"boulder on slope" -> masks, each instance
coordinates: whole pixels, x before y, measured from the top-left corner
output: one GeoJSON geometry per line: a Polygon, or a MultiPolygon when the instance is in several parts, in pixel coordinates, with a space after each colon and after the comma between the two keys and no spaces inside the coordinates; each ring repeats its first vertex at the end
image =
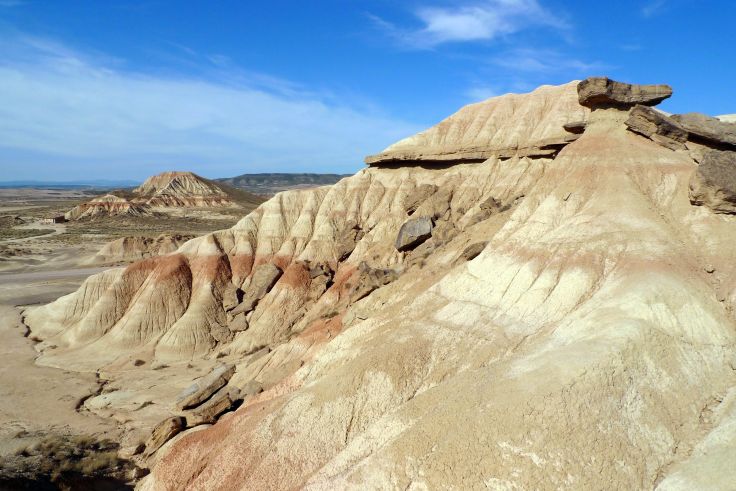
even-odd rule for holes
{"type": "Polygon", "coordinates": [[[736,123],[722,121],[717,118],[711,117],[701,113],[688,113],[684,114],[674,115],[670,118],[675,121],[690,134],[690,139],[700,140],[705,144],[711,146],[723,146],[736,148],[736,123]]]}
{"type": "Polygon", "coordinates": [[[169,440],[175,436],[186,427],[186,421],[184,417],[178,416],[174,416],[164,420],[155,426],[150,436],[145,445],[145,451],[144,456],[150,456],[160,448],[169,440]]]}
{"type": "Polygon", "coordinates": [[[256,307],[258,303],[271,289],[284,272],[277,266],[272,263],[265,263],[256,267],[253,273],[251,281],[247,288],[244,290],[242,303],[231,311],[232,316],[241,313],[246,313],[252,311],[256,307]]]}
{"type": "Polygon", "coordinates": [[[181,410],[197,406],[207,399],[214,393],[221,388],[225,386],[235,372],[235,366],[231,364],[220,364],[213,369],[210,373],[197,380],[183,391],[179,395],[176,400],[175,407],[177,410],[181,410]]]}
{"type": "Polygon", "coordinates": [[[401,227],[398,233],[395,243],[395,248],[400,252],[409,250],[415,247],[431,237],[432,233],[433,225],[431,218],[424,215],[423,217],[413,218],[406,221],[401,227]]]}
{"type": "Polygon", "coordinates": [[[684,149],[687,140],[688,132],[673,120],[664,114],[647,106],[637,105],[630,111],[629,118],[624,122],[629,130],[642,135],[666,147],[674,150],[679,149],[684,149]]]}
{"type": "Polygon", "coordinates": [[[717,213],[736,214],[736,152],[709,150],[704,153],[701,161],[690,183],[690,199],[693,204],[700,205],[705,205],[717,213]]]}
{"type": "Polygon", "coordinates": [[[605,77],[590,77],[578,83],[578,91],[579,101],[581,105],[591,108],[620,107],[626,108],[639,104],[649,106],[655,105],[668,98],[672,95],[672,87],[663,84],[651,85],[630,84],[615,81],[605,77]]]}
{"type": "Polygon", "coordinates": [[[201,405],[187,413],[186,420],[188,426],[191,427],[204,424],[212,424],[225,412],[231,409],[236,402],[240,399],[240,391],[238,388],[225,386],[217,392],[207,401],[201,405]]]}

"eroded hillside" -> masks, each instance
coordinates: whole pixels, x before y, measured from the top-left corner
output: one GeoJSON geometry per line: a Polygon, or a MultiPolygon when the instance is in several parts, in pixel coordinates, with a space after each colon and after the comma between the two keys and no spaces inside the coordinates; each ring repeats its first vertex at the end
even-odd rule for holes
{"type": "Polygon", "coordinates": [[[107,370],[134,353],[152,365],[204,359],[226,363],[213,373],[208,402],[166,407],[172,419],[158,429],[139,461],[153,468],[142,489],[438,488],[545,489],[617,488],[628,489],[725,489],[734,478],[736,400],[736,275],[736,219],[728,208],[734,159],[728,123],[669,117],[649,107],[670,94],[660,86],[632,86],[594,78],[557,87],[543,87],[529,94],[501,96],[464,109],[432,128],[367,159],[371,166],[331,187],[279,193],[229,229],[188,241],[173,253],[93,276],[75,293],[26,312],[26,322],[41,342],[39,363],[75,370],[107,370]],[[204,405],[215,417],[238,399],[243,403],[212,426],[201,426],[204,405]],[[160,450],[163,437],[180,433],[160,450]]]}

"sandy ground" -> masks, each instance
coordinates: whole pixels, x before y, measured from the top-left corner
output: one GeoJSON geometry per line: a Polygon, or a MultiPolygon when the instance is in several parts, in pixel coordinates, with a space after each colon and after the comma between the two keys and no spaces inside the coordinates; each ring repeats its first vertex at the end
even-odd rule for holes
{"type": "Polygon", "coordinates": [[[86,397],[97,392],[100,388],[96,374],[75,373],[57,369],[37,366],[34,362],[37,354],[21,318],[22,310],[15,305],[49,301],[57,296],[73,291],[85,278],[89,271],[57,271],[46,274],[39,273],[0,275],[0,356],[3,361],[0,365],[0,457],[17,451],[39,441],[48,434],[85,435],[115,439],[119,438],[119,431],[115,423],[88,413],[79,413],[77,408],[86,397]]]}

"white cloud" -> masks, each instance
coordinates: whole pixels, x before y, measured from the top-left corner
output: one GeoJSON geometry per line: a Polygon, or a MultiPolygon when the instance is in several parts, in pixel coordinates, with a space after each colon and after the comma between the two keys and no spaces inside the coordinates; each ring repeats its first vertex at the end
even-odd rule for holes
{"type": "Polygon", "coordinates": [[[375,16],[370,16],[378,26],[407,46],[417,48],[430,48],[444,43],[478,41],[488,41],[535,26],[544,26],[560,29],[568,27],[565,22],[541,6],[537,0],[484,0],[450,7],[425,7],[417,9],[414,13],[423,26],[417,29],[403,29],[375,16]]]}
{"type": "Polygon", "coordinates": [[[492,63],[510,71],[545,74],[564,72],[574,75],[580,75],[591,76],[610,69],[612,67],[600,62],[586,62],[552,49],[537,49],[521,48],[508,51],[492,59],[492,63]]]}
{"type": "MultiPolygon", "coordinates": [[[[186,167],[210,176],[219,176],[254,171],[292,171],[353,170],[360,167],[363,155],[378,152],[389,144],[418,130],[421,126],[394,119],[375,109],[360,108],[340,102],[338,98],[319,95],[278,79],[227,68],[216,72],[217,76],[200,78],[154,75],[125,70],[125,61],[75,51],[61,44],[32,38],[17,37],[0,41],[0,92],[4,96],[0,108],[0,180],[14,179],[55,167],[65,169],[69,178],[92,171],[103,177],[140,177],[168,167],[186,167]]],[[[227,65],[228,60],[218,57],[212,62],[227,65]]]]}

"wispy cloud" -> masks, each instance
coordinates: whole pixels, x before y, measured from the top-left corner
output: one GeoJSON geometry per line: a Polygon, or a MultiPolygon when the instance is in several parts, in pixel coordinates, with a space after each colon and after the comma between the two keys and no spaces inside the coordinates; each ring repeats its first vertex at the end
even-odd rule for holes
{"type": "Polygon", "coordinates": [[[644,5],[641,9],[641,12],[644,17],[651,17],[662,11],[666,5],[666,0],[651,0],[644,5]]]}
{"type": "Polygon", "coordinates": [[[596,61],[590,62],[584,61],[552,49],[540,49],[520,48],[504,52],[490,60],[493,64],[511,71],[544,74],[564,72],[574,75],[590,75],[606,71],[612,68],[604,63],[596,61]]]}
{"type": "Polygon", "coordinates": [[[423,7],[412,12],[421,25],[416,28],[407,28],[398,26],[382,18],[371,16],[376,25],[407,47],[416,48],[430,48],[444,43],[482,41],[488,41],[532,27],[544,26],[559,29],[568,28],[566,22],[545,8],[536,0],[482,0],[449,7],[423,7]]]}
{"type": "Polygon", "coordinates": [[[356,106],[333,96],[323,96],[265,75],[248,76],[243,70],[229,69],[229,60],[219,57],[211,60],[219,69],[210,78],[142,73],[127,69],[125,61],[79,51],[59,43],[31,37],[4,38],[0,43],[0,92],[4,96],[0,108],[0,159],[4,178],[25,177],[55,166],[63,167],[69,179],[80,173],[89,177],[90,170],[107,177],[140,177],[168,167],[184,167],[212,176],[251,171],[334,170],[351,170],[360,167],[362,157],[420,129],[414,125],[390,116],[379,110],[356,106]]]}
{"type": "Polygon", "coordinates": [[[21,6],[25,4],[26,2],[22,0],[0,0],[0,8],[4,7],[8,8],[21,6]]]}

